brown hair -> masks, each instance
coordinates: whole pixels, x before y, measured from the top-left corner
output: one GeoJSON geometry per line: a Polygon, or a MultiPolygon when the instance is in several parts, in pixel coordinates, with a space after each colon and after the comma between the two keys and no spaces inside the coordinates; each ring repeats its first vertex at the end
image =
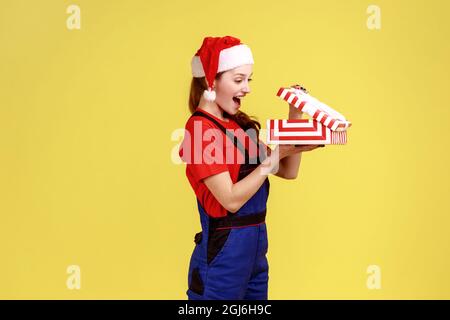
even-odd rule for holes
{"type": "MultiPolygon", "coordinates": [[[[204,90],[207,90],[207,86],[205,77],[197,78],[193,76],[191,83],[190,89],[189,104],[189,109],[192,115],[195,112],[199,104],[201,96],[203,95],[204,90]]],[[[257,137],[259,137],[259,131],[261,127],[260,123],[256,119],[256,117],[250,116],[243,112],[239,110],[235,115],[231,115],[224,111],[224,117],[234,120],[241,128],[245,131],[251,128],[255,130],[257,134],[257,137]]],[[[219,80],[224,72],[217,73],[215,80],[219,80]]]]}

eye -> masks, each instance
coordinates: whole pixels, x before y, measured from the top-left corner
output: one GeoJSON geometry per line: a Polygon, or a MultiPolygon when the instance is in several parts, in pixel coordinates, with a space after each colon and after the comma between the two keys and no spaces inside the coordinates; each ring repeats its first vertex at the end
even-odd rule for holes
{"type": "MultiPolygon", "coordinates": [[[[242,82],[242,80],[235,80],[236,83],[238,83],[242,82]]],[[[254,79],[249,78],[248,80],[249,82],[253,80],[254,79]]]]}

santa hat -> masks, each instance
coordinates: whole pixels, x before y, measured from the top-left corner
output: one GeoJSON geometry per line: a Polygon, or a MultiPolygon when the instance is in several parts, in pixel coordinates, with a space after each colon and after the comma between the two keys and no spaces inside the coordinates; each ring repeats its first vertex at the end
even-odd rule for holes
{"type": "Polygon", "coordinates": [[[253,57],[250,48],[246,45],[241,43],[240,39],[230,36],[225,36],[223,37],[205,37],[203,41],[202,45],[192,59],[191,64],[193,77],[206,77],[208,88],[203,94],[206,100],[210,101],[214,101],[216,97],[216,94],[214,90],[214,80],[217,73],[235,68],[247,64],[254,64],[253,57]]]}

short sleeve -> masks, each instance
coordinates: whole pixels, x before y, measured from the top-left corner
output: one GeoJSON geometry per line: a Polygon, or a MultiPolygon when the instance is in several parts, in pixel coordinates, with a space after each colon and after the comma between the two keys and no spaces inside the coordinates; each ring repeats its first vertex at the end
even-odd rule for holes
{"type": "Polygon", "coordinates": [[[223,172],[228,171],[228,167],[225,162],[224,147],[224,135],[220,130],[209,123],[197,117],[192,117],[186,125],[185,137],[180,148],[180,155],[183,161],[186,162],[187,170],[197,183],[201,181],[201,180],[213,175],[223,172]],[[200,134],[202,136],[194,136],[200,134]]]}

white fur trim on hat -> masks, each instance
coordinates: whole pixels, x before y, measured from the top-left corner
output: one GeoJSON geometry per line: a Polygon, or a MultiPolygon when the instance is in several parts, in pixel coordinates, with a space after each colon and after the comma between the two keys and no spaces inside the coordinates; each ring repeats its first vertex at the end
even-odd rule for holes
{"type": "MultiPolygon", "coordinates": [[[[227,71],[242,65],[250,64],[254,64],[252,53],[249,47],[245,44],[241,44],[232,47],[221,50],[219,57],[219,61],[218,68],[217,72],[227,71]]],[[[191,61],[192,73],[193,77],[204,77],[205,75],[201,61],[199,56],[194,56],[191,61]]]]}
{"type": "Polygon", "coordinates": [[[215,101],[216,97],[216,92],[214,90],[208,89],[209,90],[204,90],[203,95],[204,98],[208,101],[215,101]]]}

